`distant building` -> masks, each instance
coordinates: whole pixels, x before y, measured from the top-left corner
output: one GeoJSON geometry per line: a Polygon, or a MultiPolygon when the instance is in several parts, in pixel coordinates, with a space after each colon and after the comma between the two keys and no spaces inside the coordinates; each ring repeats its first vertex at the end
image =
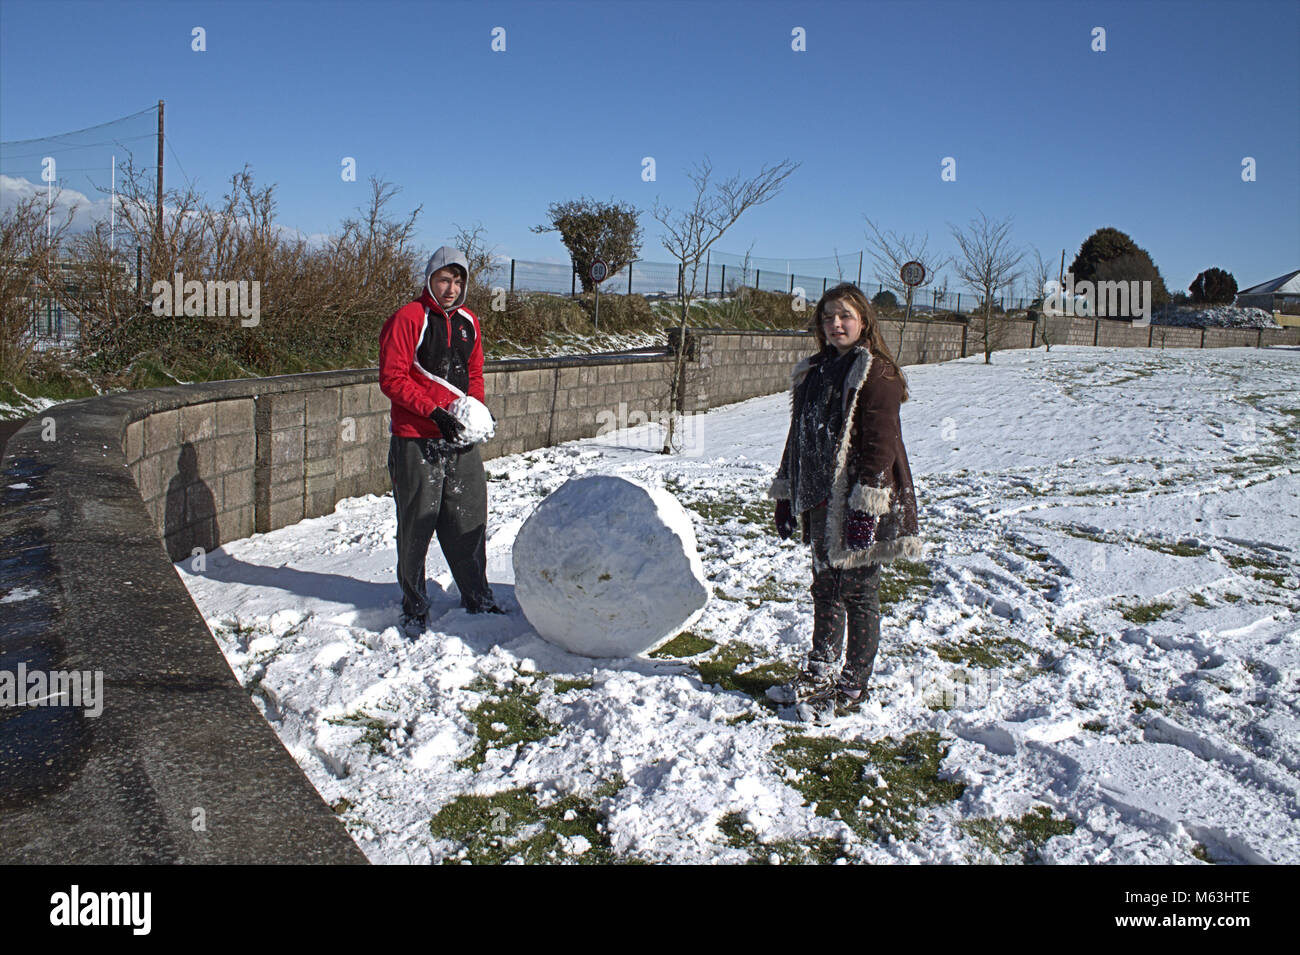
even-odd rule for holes
{"type": "Polygon", "coordinates": [[[1238,292],[1235,302],[1237,306],[1262,308],[1271,312],[1281,312],[1300,316],[1300,269],[1238,292]]]}

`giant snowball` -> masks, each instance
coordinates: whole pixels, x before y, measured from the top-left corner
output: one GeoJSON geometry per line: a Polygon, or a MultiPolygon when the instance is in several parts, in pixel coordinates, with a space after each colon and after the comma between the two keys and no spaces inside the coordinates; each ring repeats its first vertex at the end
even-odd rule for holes
{"type": "Polygon", "coordinates": [[[541,502],[519,531],[513,549],[516,596],[528,621],[544,639],[572,652],[594,657],[627,657],[649,650],[688,627],[705,608],[709,594],[689,517],[669,492],[616,476],[588,476],[571,479],[541,502]]]}

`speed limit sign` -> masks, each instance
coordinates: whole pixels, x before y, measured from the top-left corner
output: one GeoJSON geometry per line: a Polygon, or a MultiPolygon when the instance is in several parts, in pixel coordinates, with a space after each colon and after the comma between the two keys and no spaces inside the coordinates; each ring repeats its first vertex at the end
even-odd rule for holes
{"type": "Polygon", "coordinates": [[[603,282],[608,275],[608,268],[605,262],[601,259],[597,258],[591,265],[590,275],[593,281],[598,283],[603,282]]]}
{"type": "Polygon", "coordinates": [[[908,262],[901,266],[900,271],[900,278],[907,286],[912,287],[920,285],[925,280],[926,270],[922,264],[914,260],[908,262]]]}

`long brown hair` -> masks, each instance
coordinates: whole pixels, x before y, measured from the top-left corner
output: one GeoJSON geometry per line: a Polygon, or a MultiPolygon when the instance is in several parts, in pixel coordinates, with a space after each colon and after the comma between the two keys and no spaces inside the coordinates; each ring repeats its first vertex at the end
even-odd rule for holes
{"type": "Polygon", "coordinates": [[[833,302],[842,301],[849,305],[862,319],[864,326],[860,343],[865,344],[872,355],[885,360],[887,364],[886,377],[900,377],[903,383],[902,401],[907,401],[909,396],[906,378],[885,341],[875,309],[862,290],[852,283],[843,282],[827,290],[817,304],[812,320],[812,330],[821,349],[825,349],[828,345],[822,322],[826,308],[833,302]]]}

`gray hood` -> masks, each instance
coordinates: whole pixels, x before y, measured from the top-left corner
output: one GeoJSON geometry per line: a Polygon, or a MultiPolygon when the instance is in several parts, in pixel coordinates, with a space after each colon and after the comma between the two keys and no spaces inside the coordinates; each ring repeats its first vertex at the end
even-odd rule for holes
{"type": "Polygon", "coordinates": [[[449,266],[458,266],[463,270],[465,277],[461,293],[452,307],[453,309],[463,305],[466,299],[469,285],[468,262],[466,255],[460,250],[449,246],[442,246],[429,259],[425,269],[425,291],[434,297],[429,285],[429,281],[433,273],[442,268],[449,266]]]}

